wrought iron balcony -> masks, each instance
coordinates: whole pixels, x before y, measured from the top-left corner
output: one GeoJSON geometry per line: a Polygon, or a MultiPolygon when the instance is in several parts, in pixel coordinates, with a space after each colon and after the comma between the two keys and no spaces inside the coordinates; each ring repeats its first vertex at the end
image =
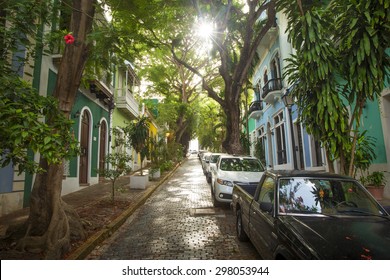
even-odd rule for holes
{"type": "Polygon", "coordinates": [[[262,99],[266,102],[272,104],[279,98],[282,96],[282,80],[281,78],[277,78],[275,79],[271,79],[266,83],[262,89],[262,99]]]}
{"type": "Polygon", "coordinates": [[[262,101],[255,101],[250,104],[250,105],[248,113],[249,117],[250,118],[257,119],[261,117],[263,108],[263,104],[262,101]]]}

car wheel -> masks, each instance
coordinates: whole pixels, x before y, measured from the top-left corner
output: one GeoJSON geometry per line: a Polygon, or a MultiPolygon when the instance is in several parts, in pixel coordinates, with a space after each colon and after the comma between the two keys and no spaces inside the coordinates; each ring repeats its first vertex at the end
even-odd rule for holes
{"type": "Polygon", "coordinates": [[[239,241],[248,241],[249,239],[247,235],[244,230],[242,222],[242,216],[241,209],[238,209],[236,213],[236,230],[237,236],[239,241]]]}

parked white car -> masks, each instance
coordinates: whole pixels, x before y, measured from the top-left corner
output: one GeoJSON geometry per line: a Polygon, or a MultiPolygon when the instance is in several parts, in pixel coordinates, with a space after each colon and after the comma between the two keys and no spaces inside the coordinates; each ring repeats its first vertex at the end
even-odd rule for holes
{"type": "Polygon", "coordinates": [[[230,203],[232,199],[233,184],[244,185],[251,185],[255,187],[259,184],[260,179],[265,170],[259,159],[249,156],[221,155],[213,171],[211,186],[211,193],[214,206],[219,206],[225,203],[230,203]]]}
{"type": "Polygon", "coordinates": [[[206,176],[206,163],[207,165],[209,161],[209,157],[211,154],[210,152],[206,152],[202,154],[201,159],[201,163],[203,172],[206,176]]]}
{"type": "Polygon", "coordinates": [[[211,183],[212,179],[212,170],[214,170],[216,166],[218,160],[221,155],[227,155],[224,153],[211,153],[208,157],[208,161],[206,161],[205,166],[205,171],[206,179],[208,183],[211,183]]]}

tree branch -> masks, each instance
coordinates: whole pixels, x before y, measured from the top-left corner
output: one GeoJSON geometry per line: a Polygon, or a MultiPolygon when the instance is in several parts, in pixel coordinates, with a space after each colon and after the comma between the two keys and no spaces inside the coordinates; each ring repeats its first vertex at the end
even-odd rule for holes
{"type": "Polygon", "coordinates": [[[225,101],[218,96],[218,95],[211,87],[207,82],[205,79],[205,78],[199,71],[199,70],[193,67],[183,60],[178,57],[175,52],[173,44],[172,44],[171,48],[171,52],[173,57],[177,62],[181,64],[188,69],[201,78],[202,82],[202,88],[207,91],[208,95],[212,98],[216,100],[221,106],[224,106],[225,101]]]}

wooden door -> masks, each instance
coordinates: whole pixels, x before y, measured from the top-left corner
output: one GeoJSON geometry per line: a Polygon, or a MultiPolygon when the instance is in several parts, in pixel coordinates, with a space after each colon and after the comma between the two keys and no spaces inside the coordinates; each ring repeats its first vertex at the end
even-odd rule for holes
{"type": "Polygon", "coordinates": [[[90,137],[89,133],[90,129],[90,117],[88,112],[86,111],[85,110],[82,116],[81,127],[80,145],[81,151],[80,157],[79,172],[79,181],[80,185],[83,185],[88,184],[88,180],[89,158],[89,143],[90,137]]]}

